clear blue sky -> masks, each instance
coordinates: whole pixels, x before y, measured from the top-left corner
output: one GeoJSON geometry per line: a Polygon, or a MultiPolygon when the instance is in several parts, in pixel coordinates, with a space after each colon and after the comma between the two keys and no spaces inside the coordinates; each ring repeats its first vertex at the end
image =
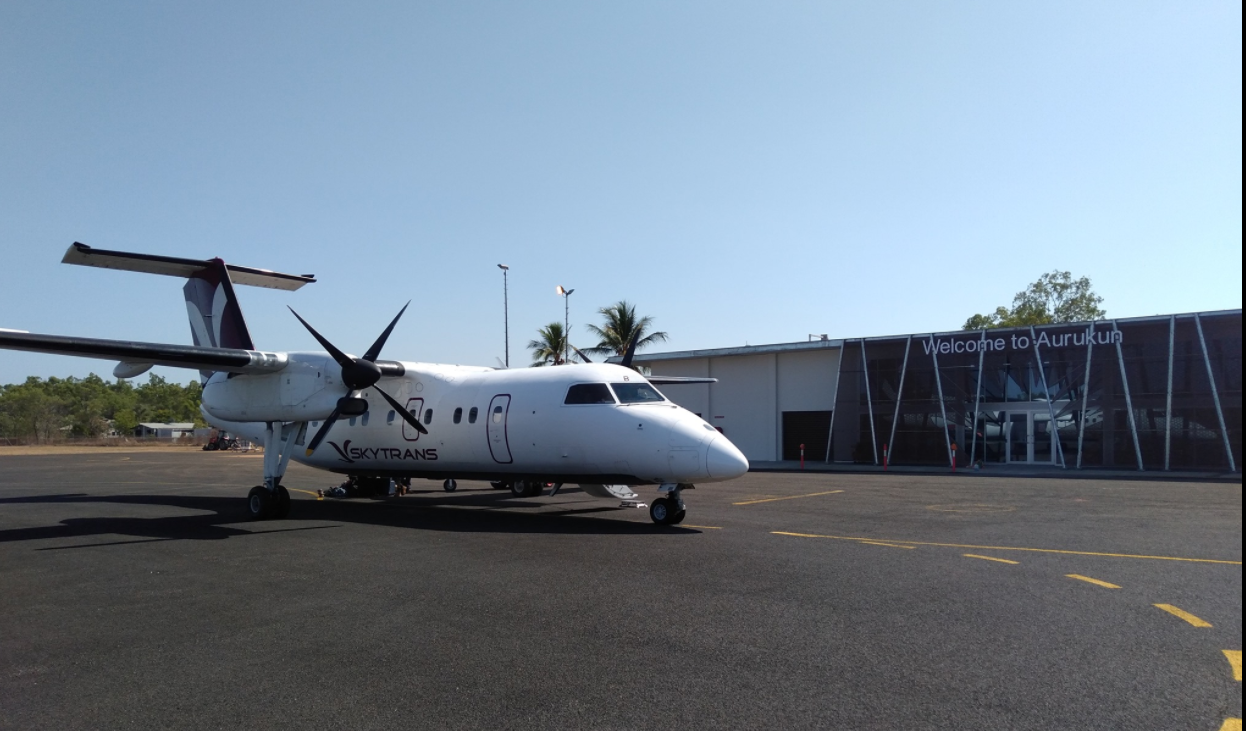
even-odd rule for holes
{"type": "MultiPolygon", "coordinates": [[[[284,305],[292,305],[344,350],[362,352],[407,299],[415,300],[383,355],[401,359],[493,365],[503,354],[501,261],[510,265],[511,364],[526,364],[535,329],[564,315],[555,285],[572,286],[572,341],[584,348],[596,309],[626,297],[672,336],[665,350],[804,340],[811,332],[840,337],[957,329],[969,315],[999,306],[1043,272],[1063,268],[1091,278],[1111,317],[1242,307],[1242,19],[1240,2],[1130,2],[538,3],[12,2],[0,4],[0,326],[36,332],[189,343],[180,280],[59,265],[69,243],[195,257],[315,275],[320,281],[293,294],[238,288],[258,348],[316,349],[284,305]]],[[[109,362],[0,351],[0,384],[38,376],[111,373],[109,362]]]]}

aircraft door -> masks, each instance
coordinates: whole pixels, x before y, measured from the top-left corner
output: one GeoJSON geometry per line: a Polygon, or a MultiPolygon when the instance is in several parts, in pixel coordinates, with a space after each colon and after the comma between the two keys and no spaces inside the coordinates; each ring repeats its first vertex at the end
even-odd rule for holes
{"type": "Polygon", "coordinates": [[[491,401],[486,416],[488,442],[491,455],[495,462],[502,464],[510,464],[513,460],[509,448],[507,433],[507,418],[511,395],[495,395],[491,401]]]}

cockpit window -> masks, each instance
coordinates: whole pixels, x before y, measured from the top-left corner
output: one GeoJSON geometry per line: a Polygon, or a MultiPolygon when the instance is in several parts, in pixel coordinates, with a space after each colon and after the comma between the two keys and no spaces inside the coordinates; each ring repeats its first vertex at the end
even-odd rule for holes
{"type": "Polygon", "coordinates": [[[615,400],[606,384],[602,383],[580,384],[572,385],[569,389],[564,404],[614,404],[615,400]]]}
{"type": "Polygon", "coordinates": [[[612,383],[611,385],[620,402],[627,404],[634,403],[659,402],[666,401],[661,393],[654,387],[647,383],[612,383]]]}

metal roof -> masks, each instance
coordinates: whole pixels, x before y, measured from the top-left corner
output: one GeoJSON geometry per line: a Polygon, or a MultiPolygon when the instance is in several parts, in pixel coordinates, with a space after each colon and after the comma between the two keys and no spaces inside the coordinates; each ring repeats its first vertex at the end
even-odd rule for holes
{"type": "MultiPolygon", "coordinates": [[[[865,340],[889,340],[907,338],[910,334],[875,336],[759,345],[680,351],[660,353],[636,354],[634,363],[714,357],[740,356],[784,352],[798,352],[842,348],[844,343],[865,340]]],[[[1106,318],[1098,322],[1136,323],[1151,321],[1165,321],[1172,317],[1191,317],[1197,313],[1200,317],[1241,316],[1243,311],[1239,309],[1181,313],[1124,318],[1106,318]]],[[[980,330],[954,330],[950,331],[913,333],[913,337],[937,337],[984,332],[980,330]]],[[[994,328],[987,331],[994,333],[1005,333],[1024,330],[1028,331],[1028,326],[1018,327],[994,328]]],[[[1085,322],[1063,323],[1035,326],[1039,328],[1068,327],[1092,324],[1085,322]]],[[[611,356],[606,362],[619,363],[620,356],[611,356]]]]}

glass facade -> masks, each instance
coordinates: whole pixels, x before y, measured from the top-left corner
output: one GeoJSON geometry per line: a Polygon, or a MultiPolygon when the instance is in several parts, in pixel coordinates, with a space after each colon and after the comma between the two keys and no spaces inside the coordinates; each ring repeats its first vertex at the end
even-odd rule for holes
{"type": "Polygon", "coordinates": [[[1242,316],[1240,310],[1033,327],[843,340],[832,419],[830,461],[922,465],[1020,464],[1153,470],[1237,471],[1242,460],[1242,316]]]}

